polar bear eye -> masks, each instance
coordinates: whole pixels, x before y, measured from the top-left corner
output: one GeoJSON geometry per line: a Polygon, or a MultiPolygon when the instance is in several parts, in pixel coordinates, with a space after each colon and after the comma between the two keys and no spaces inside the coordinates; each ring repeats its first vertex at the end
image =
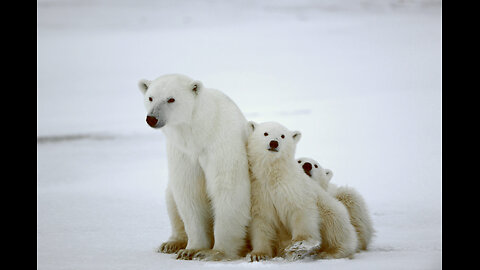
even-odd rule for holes
{"type": "Polygon", "coordinates": [[[268,136],[268,133],[266,132],[265,131],[264,136],[268,136]]]}
{"type": "Polygon", "coordinates": [[[175,102],[175,99],[173,98],[171,98],[166,102],[171,103],[175,102]]]}
{"type": "Polygon", "coordinates": [[[298,163],[301,163],[301,160],[299,160],[298,163]]]}
{"type": "Polygon", "coordinates": [[[283,139],[286,137],[282,134],[281,137],[283,139]]]}
{"type": "Polygon", "coordinates": [[[315,164],[314,167],[317,168],[319,167],[315,164]]]}
{"type": "Polygon", "coordinates": [[[149,97],[149,101],[152,102],[153,101],[152,97],[149,97]]]}

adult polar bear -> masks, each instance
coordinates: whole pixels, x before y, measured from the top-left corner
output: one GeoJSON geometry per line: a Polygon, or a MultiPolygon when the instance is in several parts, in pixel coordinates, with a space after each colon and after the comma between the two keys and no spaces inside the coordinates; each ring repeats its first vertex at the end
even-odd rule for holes
{"type": "Polygon", "coordinates": [[[144,100],[147,113],[147,123],[154,128],[161,128],[167,138],[167,149],[169,180],[166,195],[167,208],[172,227],[172,234],[168,241],[162,244],[159,249],[160,252],[171,253],[177,252],[177,259],[188,259],[221,260],[238,258],[246,245],[246,232],[250,217],[250,184],[246,149],[247,133],[246,125],[247,121],[235,103],[220,91],[203,87],[201,82],[179,74],[163,75],[153,81],[140,80],[139,87],[144,96],[144,100]]]}

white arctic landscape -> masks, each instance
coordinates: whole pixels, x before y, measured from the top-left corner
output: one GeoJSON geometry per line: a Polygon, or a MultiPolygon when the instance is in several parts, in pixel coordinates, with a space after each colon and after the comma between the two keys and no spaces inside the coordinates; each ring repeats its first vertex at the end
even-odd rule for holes
{"type": "Polygon", "coordinates": [[[440,1],[383,1],[379,0],[317,1],[308,0],[290,1],[112,1],[38,0],[37,175],[37,256],[38,269],[137,269],[245,269],[260,268],[301,269],[442,269],[442,204],[441,143],[442,9],[440,1]],[[152,129],[146,123],[142,97],[136,82],[142,78],[153,79],[166,73],[181,73],[202,81],[205,86],[221,90],[234,100],[249,120],[279,122],[291,129],[301,130],[303,136],[297,148],[297,155],[315,158],[325,167],[334,170],[333,183],[355,187],[365,197],[377,232],[369,250],[356,254],[355,259],[286,261],[281,259],[251,263],[245,260],[226,262],[178,261],[171,255],[156,253],[155,249],[168,238],[170,231],[164,197],[167,178],[165,139],[161,131],[152,129]]]}

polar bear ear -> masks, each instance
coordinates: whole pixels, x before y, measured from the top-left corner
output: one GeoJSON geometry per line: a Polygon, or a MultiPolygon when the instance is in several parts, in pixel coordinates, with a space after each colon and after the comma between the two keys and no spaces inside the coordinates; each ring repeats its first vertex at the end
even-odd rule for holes
{"type": "Polygon", "coordinates": [[[300,131],[294,131],[292,137],[295,143],[298,143],[299,139],[300,141],[301,135],[302,135],[300,131]]]}
{"type": "Polygon", "coordinates": [[[191,83],[191,90],[196,94],[198,94],[201,90],[203,87],[203,85],[201,81],[196,80],[191,83]]]}
{"type": "Polygon", "coordinates": [[[333,174],[332,170],[328,169],[325,169],[326,178],[326,182],[329,183],[333,176],[333,174]]]}
{"type": "Polygon", "coordinates": [[[257,126],[257,123],[253,121],[248,121],[247,126],[247,132],[248,130],[247,134],[250,135],[252,132],[253,134],[253,132],[257,126]]]}
{"type": "Polygon", "coordinates": [[[146,92],[148,88],[151,83],[152,82],[146,79],[142,79],[138,82],[138,86],[140,90],[143,93],[141,94],[145,94],[145,92],[146,92]]]}

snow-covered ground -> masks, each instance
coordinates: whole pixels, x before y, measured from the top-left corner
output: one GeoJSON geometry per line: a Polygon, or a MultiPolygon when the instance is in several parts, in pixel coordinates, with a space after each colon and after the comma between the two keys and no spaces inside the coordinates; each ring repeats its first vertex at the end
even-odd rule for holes
{"type": "Polygon", "coordinates": [[[328,0],[264,1],[112,1],[38,0],[37,180],[38,206],[37,239],[38,269],[242,269],[247,268],[346,269],[442,269],[441,102],[442,50],[441,1],[328,0]],[[202,81],[206,86],[222,90],[236,102],[250,121],[277,121],[304,134],[297,148],[297,156],[310,156],[334,171],[334,183],[356,187],[364,196],[371,212],[377,233],[369,251],[359,253],[352,259],[288,262],[281,260],[257,263],[244,261],[224,262],[178,261],[171,255],[155,253],[154,249],[169,237],[170,229],[164,201],[164,192],[167,177],[165,139],[161,131],[148,128],[142,98],[137,86],[139,78],[153,79],[167,73],[182,73],[202,81]]]}

